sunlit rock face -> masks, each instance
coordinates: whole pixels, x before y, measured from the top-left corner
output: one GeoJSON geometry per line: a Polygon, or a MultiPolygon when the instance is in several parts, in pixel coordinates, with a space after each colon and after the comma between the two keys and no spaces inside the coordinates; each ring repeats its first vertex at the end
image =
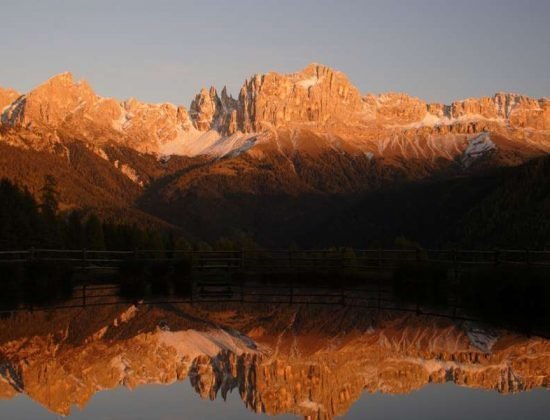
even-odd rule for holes
{"type": "Polygon", "coordinates": [[[18,92],[12,89],[5,89],[1,87],[0,88],[0,113],[20,96],[18,92]]]}
{"type": "Polygon", "coordinates": [[[149,383],[167,384],[189,378],[191,385],[202,398],[212,399],[236,389],[249,409],[270,414],[290,413],[317,418],[329,418],[346,413],[362,392],[407,393],[431,383],[453,382],[459,385],[501,392],[517,392],[550,385],[550,341],[536,337],[526,337],[469,323],[455,323],[447,319],[392,314],[338,307],[227,305],[215,307],[196,304],[159,306],[101,307],[92,310],[21,314],[2,320],[0,332],[0,394],[5,399],[23,392],[50,410],[62,414],[68,414],[74,404],[83,408],[96,392],[122,385],[130,388],[149,383]]]}
{"type": "Polygon", "coordinates": [[[4,136],[10,144],[25,144],[30,147],[52,150],[52,143],[79,140],[98,146],[109,144],[123,145],[143,153],[187,155],[233,156],[245,153],[258,157],[267,151],[278,154],[296,153],[317,154],[319,150],[364,154],[375,157],[412,159],[459,158],[473,136],[488,131],[497,146],[496,150],[519,155],[520,160],[550,152],[550,102],[547,98],[535,99],[515,94],[499,93],[491,97],[465,99],[448,105],[428,103],[403,93],[361,94],[344,73],[314,62],[299,72],[287,74],[273,72],[255,75],[245,81],[236,99],[224,87],[220,96],[214,87],[201,90],[192,101],[188,112],[185,107],[168,104],[147,104],[134,99],[123,101],[97,96],[86,81],[75,82],[70,73],[59,74],[21,97],[14,91],[0,90],[1,131],[9,131],[10,135],[4,136]],[[252,144],[246,143],[253,137],[258,139],[252,144]]]}
{"type": "Polygon", "coordinates": [[[217,130],[221,134],[234,134],[237,130],[237,122],[236,120],[238,101],[227,94],[227,90],[224,86],[220,98],[215,87],[211,87],[209,90],[204,88],[197,94],[190,107],[190,113],[194,126],[200,131],[207,131],[213,129],[217,130]]]}
{"type": "Polygon", "coordinates": [[[268,129],[283,127],[289,123],[326,123],[330,118],[344,121],[353,120],[363,109],[363,104],[360,93],[350,82],[344,74],[318,64],[311,64],[300,72],[288,75],[270,73],[262,75],[258,74],[246,81],[239,94],[238,127],[244,131],[262,131],[268,129]]]}
{"type": "MultiPolygon", "coordinates": [[[[18,130],[21,136],[31,138],[33,134],[52,137],[56,141],[81,140],[97,146],[108,143],[123,144],[142,152],[157,152],[165,144],[176,139],[180,134],[189,130],[191,126],[187,112],[184,107],[177,107],[171,104],[145,104],[133,98],[123,102],[114,99],[98,97],[86,81],[75,82],[71,73],[63,73],[52,78],[15,101],[3,109],[1,120],[5,129],[18,130]]],[[[30,146],[40,149],[40,145],[32,142],[30,146]]]]}

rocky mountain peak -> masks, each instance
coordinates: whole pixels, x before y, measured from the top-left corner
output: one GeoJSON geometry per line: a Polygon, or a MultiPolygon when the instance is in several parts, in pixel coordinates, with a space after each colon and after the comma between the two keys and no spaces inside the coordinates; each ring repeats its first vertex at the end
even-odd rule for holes
{"type": "Polygon", "coordinates": [[[330,67],[316,62],[313,62],[308,64],[305,68],[298,72],[297,74],[302,74],[315,76],[319,78],[325,75],[330,74],[338,73],[344,75],[339,71],[335,70],[330,67]]]}
{"type": "Polygon", "coordinates": [[[224,86],[221,93],[221,97],[222,101],[226,101],[230,99],[231,98],[232,100],[232,96],[228,94],[226,85],[224,86]]]}
{"type": "Polygon", "coordinates": [[[216,88],[212,86],[210,89],[203,88],[195,97],[190,106],[190,114],[194,122],[196,128],[201,131],[206,131],[214,127],[216,121],[215,121],[223,110],[221,101],[217,93],[216,88]]]}
{"type": "Polygon", "coordinates": [[[0,115],[4,109],[17,99],[20,95],[16,90],[10,88],[6,89],[0,87],[0,115]]]}
{"type": "Polygon", "coordinates": [[[313,63],[297,73],[283,74],[272,72],[265,74],[257,74],[245,82],[240,91],[238,109],[238,127],[243,132],[260,131],[271,128],[277,128],[287,124],[302,123],[324,124],[330,119],[347,121],[357,113],[361,112],[363,106],[361,96],[357,88],[353,86],[344,74],[322,65],[313,63]]]}
{"type": "Polygon", "coordinates": [[[97,97],[89,84],[84,81],[74,82],[71,72],[66,72],[54,76],[41,85],[32,90],[27,94],[22,96],[3,112],[1,121],[11,126],[15,125],[56,128],[80,105],[90,105],[97,101],[97,97]]]}
{"type": "Polygon", "coordinates": [[[237,126],[237,115],[238,101],[228,94],[226,86],[223,87],[220,98],[216,89],[213,85],[210,89],[203,88],[195,97],[191,104],[190,113],[195,128],[200,131],[216,130],[223,135],[230,135],[234,133],[239,129],[237,126]]]}
{"type": "MultiPolygon", "coordinates": [[[[190,118],[185,107],[167,103],[161,104],[149,104],[132,97],[125,101],[97,96],[87,81],[75,81],[71,73],[67,72],[55,76],[9,104],[2,113],[2,125],[24,133],[38,134],[42,138],[48,138],[55,142],[78,139],[94,146],[110,143],[121,144],[141,152],[149,152],[158,153],[163,145],[175,141],[181,134],[191,130],[190,118]]],[[[41,145],[35,144],[37,149],[43,149],[41,145]]],[[[211,95],[218,97],[214,89],[211,95]]],[[[51,147],[50,142],[45,147],[51,147]]]]}
{"type": "Polygon", "coordinates": [[[57,75],[51,78],[41,85],[31,91],[26,97],[36,100],[40,99],[41,100],[49,101],[57,99],[61,102],[68,101],[81,102],[85,100],[93,100],[98,98],[89,83],[85,80],[74,81],[73,75],[69,72],[65,72],[57,75]]]}

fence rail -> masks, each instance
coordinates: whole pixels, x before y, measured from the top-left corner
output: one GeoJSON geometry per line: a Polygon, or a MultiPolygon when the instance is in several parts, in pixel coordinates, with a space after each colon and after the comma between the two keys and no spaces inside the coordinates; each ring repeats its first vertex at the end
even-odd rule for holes
{"type": "Polygon", "coordinates": [[[30,248],[32,249],[0,251],[0,263],[20,263],[36,261],[71,263],[85,269],[104,268],[114,268],[119,264],[126,261],[173,261],[187,259],[195,269],[216,269],[229,270],[246,268],[251,269],[305,269],[338,269],[353,268],[358,270],[393,267],[400,264],[410,262],[439,263],[457,268],[472,266],[511,265],[522,265],[546,267],[550,268],[550,251],[497,249],[493,250],[429,249],[423,250],[367,249],[323,250],[261,250],[209,251],[154,250],[112,251],[82,249],[74,250],[30,248]]]}

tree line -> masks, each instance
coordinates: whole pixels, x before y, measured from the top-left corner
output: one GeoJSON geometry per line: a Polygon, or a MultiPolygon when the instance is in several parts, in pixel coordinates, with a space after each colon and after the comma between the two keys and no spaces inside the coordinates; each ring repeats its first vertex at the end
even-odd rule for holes
{"type": "Polygon", "coordinates": [[[213,243],[208,243],[201,241],[190,241],[180,233],[170,229],[145,229],[135,224],[131,225],[103,220],[95,213],[85,210],[60,211],[58,198],[57,183],[53,176],[45,176],[39,200],[35,199],[28,189],[20,187],[9,179],[0,179],[0,249],[8,250],[27,249],[33,247],[60,249],[121,250],[148,249],[155,250],[237,250],[244,246],[257,246],[251,240],[243,235],[237,239],[221,238],[213,243]]]}

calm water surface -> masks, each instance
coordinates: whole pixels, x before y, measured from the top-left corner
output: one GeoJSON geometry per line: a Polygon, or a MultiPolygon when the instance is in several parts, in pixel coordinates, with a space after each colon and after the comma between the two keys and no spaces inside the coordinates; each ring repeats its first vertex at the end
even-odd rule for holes
{"type": "Polygon", "coordinates": [[[459,321],[438,317],[339,306],[218,303],[135,305],[134,304],[102,306],[53,311],[19,312],[0,320],[0,419],[50,419],[65,416],[76,419],[168,419],[185,418],[240,419],[274,416],[281,418],[321,418],[382,419],[403,418],[537,419],[549,418],[550,340],[496,328],[482,323],[459,321]]]}
{"type": "MultiPolygon", "coordinates": [[[[467,389],[452,384],[438,385],[431,384],[418,391],[405,395],[363,394],[344,417],[348,419],[398,419],[402,418],[419,419],[439,418],[456,419],[486,419],[490,418],[509,419],[547,419],[550,408],[550,395],[547,389],[538,389],[526,393],[503,396],[489,391],[467,389]]],[[[169,386],[147,385],[133,391],[122,388],[99,392],[83,410],[75,409],[69,418],[74,419],[179,419],[187,418],[234,419],[247,419],[264,418],[268,416],[246,410],[238,394],[230,394],[226,400],[219,398],[213,401],[202,401],[188,383],[177,383],[169,386]]],[[[25,396],[18,396],[8,403],[4,401],[0,405],[0,418],[19,420],[30,419],[54,419],[59,417],[25,396]]],[[[279,419],[291,419],[301,417],[287,414],[275,416],[279,419]]]]}

